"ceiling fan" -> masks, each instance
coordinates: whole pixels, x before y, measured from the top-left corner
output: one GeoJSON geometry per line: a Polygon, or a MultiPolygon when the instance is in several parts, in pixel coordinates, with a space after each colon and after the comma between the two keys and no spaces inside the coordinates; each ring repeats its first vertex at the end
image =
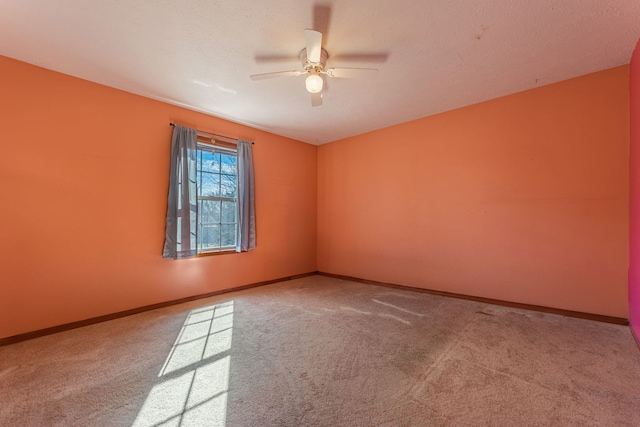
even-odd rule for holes
{"type": "Polygon", "coordinates": [[[322,105],[322,92],[324,84],[323,75],[328,77],[347,78],[354,78],[375,73],[379,70],[370,68],[331,68],[325,69],[327,59],[329,56],[326,50],[322,46],[322,40],[323,36],[321,32],[311,29],[304,29],[305,41],[305,47],[300,52],[299,57],[302,63],[302,70],[293,70],[250,75],[251,80],[260,80],[281,77],[307,75],[305,82],[306,89],[311,95],[311,103],[313,107],[322,105]]]}

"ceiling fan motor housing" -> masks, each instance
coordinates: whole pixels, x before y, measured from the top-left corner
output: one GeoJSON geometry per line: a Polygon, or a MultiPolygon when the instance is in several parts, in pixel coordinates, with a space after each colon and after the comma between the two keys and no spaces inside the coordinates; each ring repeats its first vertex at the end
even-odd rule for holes
{"type": "Polygon", "coordinates": [[[319,73],[323,70],[326,65],[326,60],[327,62],[328,55],[327,51],[323,48],[321,50],[320,61],[316,63],[317,62],[312,62],[308,60],[307,54],[307,50],[305,47],[300,53],[299,57],[302,63],[303,68],[309,73],[319,73]]]}

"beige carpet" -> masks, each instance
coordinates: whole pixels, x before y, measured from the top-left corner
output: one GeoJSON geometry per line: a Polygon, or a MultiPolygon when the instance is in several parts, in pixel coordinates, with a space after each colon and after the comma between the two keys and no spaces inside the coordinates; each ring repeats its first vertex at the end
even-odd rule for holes
{"type": "Polygon", "coordinates": [[[17,426],[353,426],[640,426],[640,354],[627,327],[594,322],[327,278],[314,276],[161,309],[0,348],[0,426],[17,426]]]}

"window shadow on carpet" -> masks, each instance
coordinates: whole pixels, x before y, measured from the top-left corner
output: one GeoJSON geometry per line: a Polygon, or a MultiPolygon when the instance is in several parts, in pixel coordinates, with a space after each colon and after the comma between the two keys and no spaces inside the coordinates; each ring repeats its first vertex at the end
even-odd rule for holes
{"type": "Polygon", "coordinates": [[[190,311],[166,360],[133,425],[135,427],[161,427],[194,425],[225,426],[233,326],[233,300],[222,303],[199,308],[190,311]]]}

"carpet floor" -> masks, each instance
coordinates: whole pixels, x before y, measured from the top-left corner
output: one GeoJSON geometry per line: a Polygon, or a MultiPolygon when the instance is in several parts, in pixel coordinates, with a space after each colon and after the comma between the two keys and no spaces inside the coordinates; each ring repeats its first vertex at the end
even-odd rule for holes
{"type": "Polygon", "coordinates": [[[303,278],[186,303],[1,347],[0,352],[0,426],[498,426],[640,426],[640,354],[628,327],[602,323],[317,276],[303,278]]]}

